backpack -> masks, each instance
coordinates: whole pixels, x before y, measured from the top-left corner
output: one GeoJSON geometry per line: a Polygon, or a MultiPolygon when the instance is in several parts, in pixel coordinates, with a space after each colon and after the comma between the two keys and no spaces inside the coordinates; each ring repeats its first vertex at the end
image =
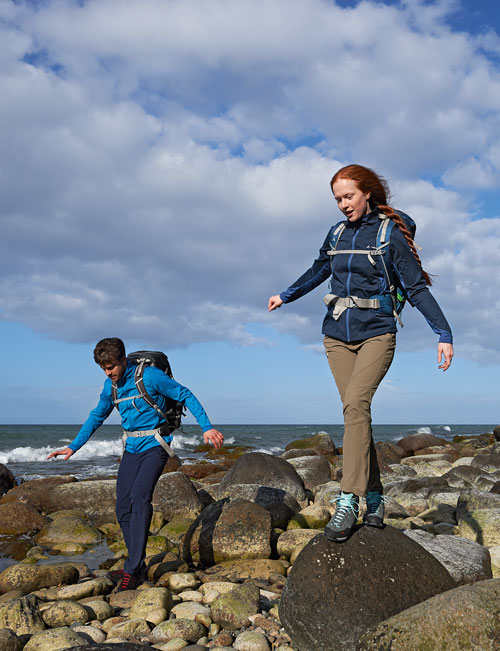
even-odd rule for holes
{"type": "MultiPolygon", "coordinates": [[[[166,401],[164,410],[162,410],[147,392],[144,385],[143,376],[145,366],[154,366],[165,372],[167,376],[173,379],[171,368],[167,355],[159,351],[136,351],[127,355],[127,360],[136,366],[134,377],[135,384],[139,394],[137,397],[144,399],[152,408],[156,410],[167,423],[170,434],[175,430],[180,428],[182,416],[185,415],[185,407],[183,402],[176,401],[165,396],[166,401]]],[[[112,384],[112,397],[115,404],[117,403],[117,390],[116,385],[112,384]]]]}
{"type": "MultiPolygon", "coordinates": [[[[377,297],[380,309],[387,311],[392,314],[402,328],[403,326],[400,316],[407,299],[407,294],[399,278],[398,274],[394,272],[391,263],[389,246],[392,230],[397,224],[388,217],[383,217],[378,230],[374,249],[360,250],[349,250],[337,251],[337,246],[341,236],[346,227],[345,221],[340,222],[334,227],[330,240],[331,249],[327,254],[332,256],[331,263],[333,269],[334,256],[342,253],[347,254],[366,254],[372,265],[376,266],[375,257],[380,259],[387,286],[388,293],[377,297]]],[[[410,216],[400,210],[395,210],[404,222],[413,240],[416,232],[416,224],[410,216]]],[[[358,303],[368,303],[373,299],[358,299],[358,303]]]]}

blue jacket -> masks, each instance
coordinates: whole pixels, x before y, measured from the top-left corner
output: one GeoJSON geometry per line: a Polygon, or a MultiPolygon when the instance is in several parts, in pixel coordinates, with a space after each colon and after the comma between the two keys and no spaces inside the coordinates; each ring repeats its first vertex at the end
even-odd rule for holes
{"type": "MultiPolygon", "coordinates": [[[[184,402],[204,432],[210,430],[212,426],[205,411],[200,403],[191,391],[170,378],[162,371],[156,367],[146,366],[144,370],[143,378],[145,389],[162,410],[165,406],[165,396],[177,401],[184,402]]],[[[158,413],[141,398],[118,403],[118,408],[122,421],[122,426],[125,431],[152,430],[158,428],[164,421],[158,413]]],[[[97,407],[91,411],[86,421],[73,441],[69,444],[69,448],[76,451],[85,444],[95,431],[113,411],[114,406],[112,398],[112,381],[107,377],[97,407]]],[[[136,366],[128,362],[126,370],[123,376],[117,383],[118,399],[134,396],[138,393],[134,379],[136,366]]],[[[140,453],[159,444],[153,436],[127,438],[125,450],[132,453],[140,453]]],[[[166,443],[172,441],[172,436],[164,436],[166,443]]]]}
{"type": "MultiPolygon", "coordinates": [[[[386,291],[386,281],[380,261],[373,266],[366,255],[335,255],[332,270],[331,257],[326,254],[331,249],[330,242],[334,228],[332,226],[320,250],[319,256],[308,270],[297,279],[280,297],[284,303],[289,303],[308,293],[330,277],[330,290],[332,294],[343,297],[371,298],[386,291]]],[[[442,311],[427,287],[419,265],[399,228],[394,227],[390,237],[389,254],[393,273],[397,274],[402,287],[406,290],[409,302],[421,312],[434,332],[439,335],[439,342],[453,343],[451,329],[442,311]]],[[[333,319],[331,306],[324,317],[322,332],[327,336],[347,342],[358,341],[383,334],[397,332],[394,316],[375,309],[347,308],[337,321],[333,319]]],[[[337,244],[337,250],[354,250],[374,248],[380,223],[379,213],[375,209],[356,222],[346,221],[346,227],[337,244]]]]}

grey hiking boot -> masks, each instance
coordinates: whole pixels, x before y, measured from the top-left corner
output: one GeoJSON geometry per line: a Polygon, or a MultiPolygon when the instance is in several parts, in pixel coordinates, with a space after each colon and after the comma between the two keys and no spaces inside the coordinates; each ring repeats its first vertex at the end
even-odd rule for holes
{"type": "Polygon", "coordinates": [[[366,513],[364,517],[364,521],[366,525],[381,528],[383,527],[384,511],[384,497],[381,491],[368,491],[366,498],[366,513]]]}
{"type": "Polygon", "coordinates": [[[348,539],[352,532],[353,528],[357,521],[359,513],[359,497],[351,493],[347,493],[341,492],[340,496],[336,500],[336,511],[334,515],[325,527],[325,535],[329,540],[337,542],[343,542],[348,539]]]}

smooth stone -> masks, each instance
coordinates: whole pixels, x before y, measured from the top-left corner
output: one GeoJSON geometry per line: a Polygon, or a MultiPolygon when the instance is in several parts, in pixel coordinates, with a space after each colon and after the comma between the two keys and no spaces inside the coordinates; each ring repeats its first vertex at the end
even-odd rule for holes
{"type": "Polygon", "coordinates": [[[186,589],[190,589],[195,588],[200,584],[199,580],[194,573],[182,573],[178,572],[178,573],[172,575],[169,580],[169,584],[171,591],[175,594],[182,592],[186,589]]]}
{"type": "Polygon", "coordinates": [[[211,619],[215,623],[219,624],[230,632],[246,626],[250,623],[249,616],[259,613],[259,608],[260,592],[258,587],[250,581],[234,588],[232,591],[221,595],[212,601],[210,608],[211,619]]]}
{"type": "Polygon", "coordinates": [[[173,602],[171,592],[166,588],[158,587],[154,587],[139,592],[132,605],[129,615],[131,619],[135,619],[142,618],[156,625],[167,618],[173,606],[173,602]]]}
{"type": "Polygon", "coordinates": [[[83,624],[89,621],[89,613],[86,608],[82,605],[73,601],[67,600],[54,602],[47,608],[42,611],[42,619],[49,628],[55,628],[69,626],[74,623],[79,623],[83,624]]]}
{"type": "Polygon", "coordinates": [[[160,642],[168,642],[173,639],[178,638],[191,642],[195,642],[205,634],[205,629],[201,624],[190,619],[174,619],[157,625],[151,632],[150,639],[153,643],[160,642]]]}
{"type": "Polygon", "coordinates": [[[68,542],[86,544],[98,544],[102,539],[102,535],[100,531],[80,518],[72,516],[62,518],[58,518],[43,527],[35,537],[37,544],[42,546],[47,545],[59,544],[68,542]]]}
{"type": "Polygon", "coordinates": [[[107,577],[102,577],[93,579],[80,583],[63,587],[58,591],[57,596],[58,599],[70,599],[76,601],[88,597],[109,594],[114,587],[114,583],[107,577]]]}
{"type": "Polygon", "coordinates": [[[181,602],[173,607],[171,612],[178,618],[194,619],[198,614],[210,616],[210,608],[196,602],[181,602]]]}
{"type": "Polygon", "coordinates": [[[10,566],[0,573],[0,592],[4,593],[14,589],[20,589],[27,593],[43,588],[64,584],[69,584],[76,583],[79,578],[79,572],[75,566],[67,563],[54,563],[56,564],[28,565],[19,564],[10,566]]]}
{"type": "Polygon", "coordinates": [[[218,499],[223,499],[227,497],[231,499],[241,498],[252,502],[266,509],[271,515],[273,528],[286,528],[288,522],[291,517],[301,509],[300,505],[294,496],[282,489],[258,484],[248,484],[232,484],[218,491],[218,499]]]}
{"type": "Polygon", "coordinates": [[[404,610],[373,627],[362,635],[357,646],[358,651],[378,651],[382,649],[390,649],[394,651],[402,651],[432,649],[467,650],[465,649],[489,650],[498,649],[499,630],[498,615],[498,604],[500,600],[500,579],[491,579],[468,585],[464,585],[435,596],[404,610]]]}
{"type": "Polygon", "coordinates": [[[204,583],[216,581],[216,582],[225,581],[236,583],[240,581],[261,579],[266,581],[271,574],[278,573],[284,575],[286,574],[286,562],[267,558],[265,559],[238,560],[221,563],[206,569],[201,578],[204,583]]]}
{"type": "Polygon", "coordinates": [[[244,631],[237,636],[232,647],[238,651],[270,651],[271,647],[265,635],[254,631],[244,631]]]}
{"type": "Polygon", "coordinates": [[[192,602],[203,603],[203,594],[196,590],[185,590],[177,595],[184,602],[192,602]]]}
{"type": "Polygon", "coordinates": [[[90,610],[92,620],[93,619],[102,622],[108,619],[114,615],[114,609],[107,601],[101,600],[91,600],[84,603],[85,607],[90,610]]]}
{"type": "Polygon", "coordinates": [[[104,642],[106,639],[106,633],[102,630],[94,626],[88,625],[77,625],[71,627],[73,631],[81,634],[86,637],[90,637],[92,641],[96,644],[104,642]]]}
{"type": "Polygon", "coordinates": [[[134,638],[139,639],[143,637],[147,637],[151,634],[151,629],[147,622],[143,619],[126,619],[128,620],[115,624],[107,633],[107,639],[114,638],[134,638]]]}
{"type": "Polygon", "coordinates": [[[87,647],[90,643],[84,636],[74,631],[68,627],[62,627],[42,631],[34,634],[24,647],[23,651],[56,651],[68,649],[74,647],[87,647]]]}
{"type": "Polygon", "coordinates": [[[285,532],[279,536],[277,543],[277,550],[279,555],[290,557],[295,548],[301,546],[305,543],[307,543],[317,535],[323,533],[323,529],[293,529],[285,532]]]}
{"type": "Polygon", "coordinates": [[[12,502],[5,504],[0,504],[0,534],[5,535],[20,535],[32,533],[38,531],[48,523],[49,519],[43,516],[33,507],[27,504],[20,502],[12,502]]]}
{"type": "Polygon", "coordinates": [[[315,529],[324,529],[331,517],[330,510],[320,505],[312,504],[302,509],[289,520],[288,529],[296,528],[315,529]]]}

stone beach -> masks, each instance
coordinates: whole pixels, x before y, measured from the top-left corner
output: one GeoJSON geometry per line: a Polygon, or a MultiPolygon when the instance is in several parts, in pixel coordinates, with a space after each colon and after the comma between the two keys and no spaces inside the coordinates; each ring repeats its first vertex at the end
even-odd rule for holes
{"type": "Polygon", "coordinates": [[[67,649],[106,651],[188,650],[297,651],[476,649],[500,649],[500,427],[490,434],[445,440],[424,432],[404,437],[397,443],[376,443],[386,500],[385,528],[379,530],[359,524],[349,540],[340,544],[327,541],[322,531],[334,511],[342,474],[342,455],[326,433],[292,442],[280,457],[229,444],[220,450],[199,446],[208,458],[191,464],[171,462],[158,483],[153,500],[154,512],[147,549],[148,578],[138,589],[117,593],[109,572],[123,567],[126,550],[114,513],[115,479],[77,480],[70,476],[53,476],[17,484],[8,468],[0,464],[0,540],[2,552],[16,561],[0,573],[0,650],[5,651],[53,651],[67,649]],[[82,562],[81,555],[88,559],[99,548],[99,562],[82,562]]]}

